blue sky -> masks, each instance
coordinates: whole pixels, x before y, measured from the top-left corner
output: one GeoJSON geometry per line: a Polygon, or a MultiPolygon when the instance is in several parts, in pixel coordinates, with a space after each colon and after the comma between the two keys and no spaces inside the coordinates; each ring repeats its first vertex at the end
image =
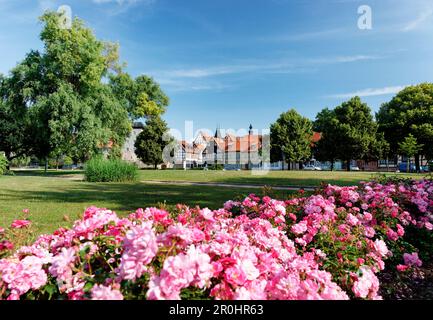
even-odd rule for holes
{"type": "Polygon", "coordinates": [[[56,9],[61,5],[70,5],[73,15],[84,19],[99,38],[120,43],[122,60],[128,63],[127,71],[133,75],[146,74],[155,77],[172,101],[164,118],[171,128],[183,129],[185,120],[194,121],[194,129],[203,128],[214,129],[218,123],[223,128],[242,129],[252,123],[255,128],[265,129],[283,112],[291,108],[312,119],[324,107],[334,107],[357,93],[375,111],[404,86],[433,80],[433,2],[429,0],[256,0],[19,0],[0,0],[0,73],[6,73],[31,49],[40,49],[38,16],[46,9],[56,9]],[[357,10],[360,5],[369,5],[372,10],[372,30],[360,30],[357,25],[359,16],[357,10]]]}

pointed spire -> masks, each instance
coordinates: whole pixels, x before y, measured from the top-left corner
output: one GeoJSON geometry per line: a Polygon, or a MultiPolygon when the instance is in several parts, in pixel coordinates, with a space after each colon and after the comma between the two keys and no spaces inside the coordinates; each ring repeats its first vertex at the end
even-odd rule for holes
{"type": "Polygon", "coordinates": [[[216,138],[220,138],[221,140],[222,136],[220,128],[220,126],[218,123],[217,128],[215,134],[214,138],[215,137],[216,138]]]}

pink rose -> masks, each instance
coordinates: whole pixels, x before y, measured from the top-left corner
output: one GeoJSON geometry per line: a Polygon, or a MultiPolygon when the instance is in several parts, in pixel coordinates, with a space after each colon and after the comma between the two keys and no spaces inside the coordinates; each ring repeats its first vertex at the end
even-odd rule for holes
{"type": "Polygon", "coordinates": [[[20,229],[28,226],[32,223],[28,220],[16,220],[11,224],[11,228],[18,229],[20,229]]]}
{"type": "Polygon", "coordinates": [[[409,267],[409,266],[399,264],[399,266],[398,264],[396,268],[399,272],[403,272],[406,271],[409,267]]]}

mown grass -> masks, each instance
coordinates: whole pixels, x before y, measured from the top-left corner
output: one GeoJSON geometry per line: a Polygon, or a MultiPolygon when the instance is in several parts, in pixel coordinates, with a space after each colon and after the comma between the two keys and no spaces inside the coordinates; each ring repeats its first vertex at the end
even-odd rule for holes
{"type": "MultiPolygon", "coordinates": [[[[214,209],[221,207],[226,200],[251,193],[261,194],[261,189],[254,188],[250,189],[222,188],[203,186],[187,186],[156,184],[138,182],[122,183],[92,183],[70,179],[73,175],[69,172],[65,178],[51,173],[45,176],[27,172],[26,176],[18,172],[15,176],[6,176],[0,177],[0,226],[8,226],[15,219],[19,217],[22,210],[26,208],[30,209],[31,218],[35,225],[37,234],[51,232],[61,226],[68,226],[82,214],[85,209],[92,205],[112,209],[122,216],[143,207],[156,206],[162,203],[169,205],[174,205],[178,203],[183,203],[193,206],[207,207],[214,209]]],[[[289,191],[275,191],[277,197],[284,198],[290,195],[289,191]]]]}
{"type": "MultiPolygon", "coordinates": [[[[252,193],[261,194],[262,190],[258,188],[233,188],[209,186],[179,185],[170,184],[170,181],[209,182],[240,184],[250,184],[260,186],[318,186],[323,182],[341,185],[352,185],[372,178],[375,174],[364,172],[327,172],[273,171],[264,176],[256,176],[247,171],[222,171],[140,170],[137,182],[111,183],[92,183],[83,181],[83,171],[74,170],[68,171],[49,170],[46,174],[41,170],[17,170],[14,176],[0,176],[0,226],[7,226],[20,215],[22,209],[26,208],[30,209],[37,234],[51,232],[60,226],[69,226],[88,207],[92,205],[112,209],[121,215],[125,215],[139,208],[158,205],[162,203],[169,205],[183,203],[193,206],[197,205],[213,209],[221,207],[226,200],[252,193]],[[166,181],[166,184],[156,183],[151,181],[166,181]]],[[[291,191],[274,191],[274,196],[282,199],[287,197],[291,191]]],[[[423,174],[401,174],[390,173],[386,175],[422,178],[423,174]]]]}
{"type": "MultiPolygon", "coordinates": [[[[339,185],[352,185],[359,184],[360,181],[367,181],[379,174],[372,172],[318,171],[271,171],[263,175],[255,175],[250,171],[213,171],[189,170],[185,171],[181,170],[142,170],[139,174],[139,180],[146,181],[178,181],[201,182],[211,182],[237,184],[268,185],[271,186],[318,186],[323,182],[339,185]]],[[[426,174],[387,173],[386,173],[383,173],[389,176],[411,177],[417,179],[424,177],[426,174]]]]}
{"type": "MultiPolygon", "coordinates": [[[[324,182],[339,185],[355,185],[362,181],[368,181],[380,174],[381,175],[412,178],[419,179],[428,176],[432,177],[430,174],[385,173],[369,172],[321,171],[272,171],[268,172],[264,175],[256,175],[249,171],[233,171],[211,170],[207,171],[197,170],[139,170],[138,181],[163,181],[168,182],[172,181],[221,183],[236,184],[248,184],[260,186],[311,186],[315,187],[324,182]]],[[[59,176],[67,176],[78,179],[83,179],[83,175],[84,171],[77,170],[63,171],[50,170],[46,173],[42,170],[15,170],[16,176],[48,176],[52,177],[59,176]]]]}

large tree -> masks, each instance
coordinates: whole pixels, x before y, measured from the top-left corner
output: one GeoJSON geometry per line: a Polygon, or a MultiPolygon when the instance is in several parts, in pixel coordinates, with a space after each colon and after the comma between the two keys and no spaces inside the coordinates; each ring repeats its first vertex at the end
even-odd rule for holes
{"type": "Polygon", "coordinates": [[[155,170],[159,164],[163,163],[163,153],[164,149],[167,145],[171,143],[171,138],[167,134],[169,129],[165,121],[157,116],[152,116],[154,117],[149,117],[143,130],[137,137],[135,144],[135,152],[138,158],[144,163],[149,165],[153,165],[155,170]]]}
{"type": "Polygon", "coordinates": [[[335,163],[339,157],[339,146],[342,142],[339,134],[338,127],[338,122],[333,111],[326,108],[317,114],[316,118],[313,124],[314,131],[319,132],[321,135],[320,141],[316,142],[313,148],[315,158],[320,161],[329,161],[331,164],[331,172],[334,168],[335,163]]]}
{"type": "Polygon", "coordinates": [[[325,109],[317,115],[314,128],[323,134],[316,147],[317,155],[320,160],[327,160],[333,162],[337,159],[346,161],[347,170],[350,171],[350,162],[354,159],[364,159],[368,161],[380,158],[386,147],[385,141],[377,134],[377,125],[374,120],[370,109],[366,103],[363,103],[359,97],[354,97],[348,101],[344,102],[333,110],[325,109]]]}
{"type": "Polygon", "coordinates": [[[420,156],[423,155],[429,159],[433,159],[433,125],[433,83],[423,83],[421,84],[407,87],[401,91],[389,102],[382,105],[376,116],[379,124],[379,129],[384,133],[387,140],[390,144],[391,151],[397,155],[399,151],[399,143],[411,134],[416,138],[417,142],[424,146],[415,155],[416,170],[420,171],[420,156]]]}
{"type": "Polygon", "coordinates": [[[30,139],[34,132],[31,127],[28,115],[28,108],[32,106],[38,98],[37,87],[40,83],[39,70],[40,72],[40,57],[39,53],[32,51],[26,57],[26,58],[13,69],[8,76],[0,76],[0,151],[4,151],[5,155],[9,161],[22,156],[31,152],[32,146],[30,139]]]}
{"type": "Polygon", "coordinates": [[[0,150],[4,151],[9,160],[22,154],[37,155],[41,160],[66,154],[83,161],[89,158],[104,147],[110,144],[112,153],[117,154],[131,129],[131,121],[137,118],[158,115],[164,112],[168,104],[168,99],[156,83],[151,78],[144,76],[133,79],[123,71],[118,59],[118,45],[98,40],[90,29],[86,27],[82,21],[76,18],[69,29],[63,27],[60,22],[61,15],[48,11],[40,19],[44,25],[41,34],[44,47],[42,51],[31,51],[11,72],[9,76],[0,78],[0,150]]]}
{"type": "Polygon", "coordinates": [[[284,161],[288,163],[290,168],[290,162],[299,162],[307,160],[311,155],[311,140],[313,132],[311,121],[297,113],[294,109],[293,109],[281,114],[275,123],[271,125],[271,157],[273,161],[284,161]]]}

